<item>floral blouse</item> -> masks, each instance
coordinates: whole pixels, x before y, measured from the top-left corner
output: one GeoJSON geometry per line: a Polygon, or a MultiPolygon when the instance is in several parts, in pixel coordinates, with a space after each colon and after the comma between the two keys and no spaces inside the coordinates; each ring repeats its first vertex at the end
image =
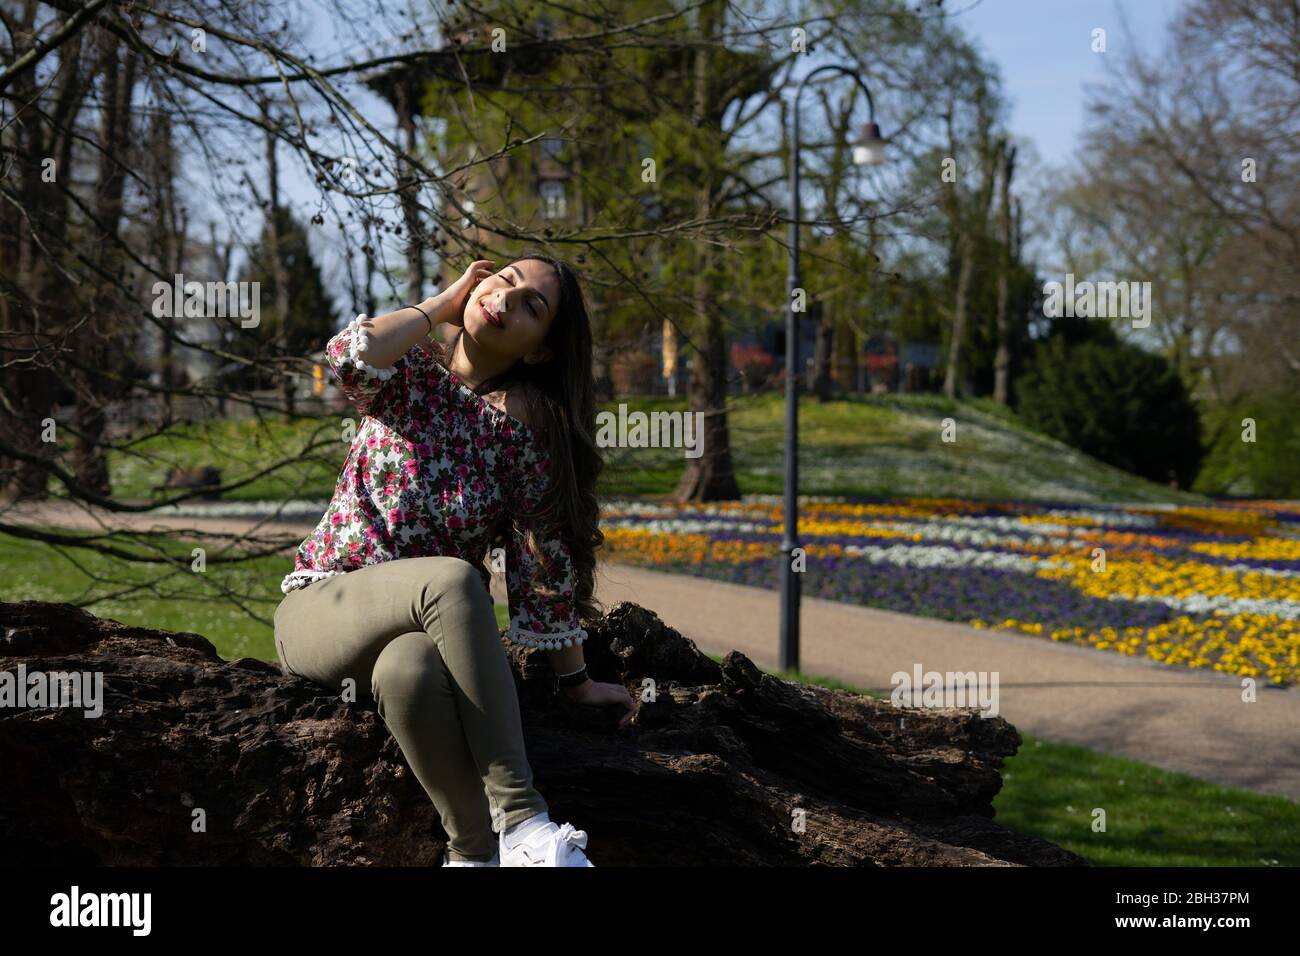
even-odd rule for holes
{"type": "Polygon", "coordinates": [[[347,455],[330,504],[316,528],[297,550],[294,568],[280,584],[285,594],[321,578],[396,558],[443,555],[460,557],[479,569],[486,589],[492,577],[484,562],[497,522],[514,520],[503,555],[510,614],[509,640],[551,649],[583,642],[588,635],[580,625],[573,599],[574,578],[568,546],[556,535],[536,536],[547,561],[525,548],[524,535],[531,524],[517,513],[535,509],[549,484],[547,451],[536,431],[485,400],[435,359],[427,344],[417,343],[388,370],[366,365],[357,354],[368,346],[362,313],[328,341],[324,352],[344,394],[364,417],[347,455]]]}

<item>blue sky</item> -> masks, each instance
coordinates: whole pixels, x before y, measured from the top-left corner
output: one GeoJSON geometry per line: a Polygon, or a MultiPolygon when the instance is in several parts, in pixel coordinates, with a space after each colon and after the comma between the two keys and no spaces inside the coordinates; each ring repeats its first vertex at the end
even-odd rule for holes
{"type": "Polygon", "coordinates": [[[1085,114],[1085,83],[1103,80],[1109,65],[1118,61],[1118,56],[1135,47],[1154,55],[1162,44],[1166,26],[1185,5],[1185,0],[946,0],[954,22],[978,42],[986,56],[998,65],[1011,106],[1010,125],[1014,135],[1032,140],[1042,159],[1053,165],[1065,163],[1078,144],[1085,114]],[[1106,29],[1107,53],[1093,53],[1090,35],[1097,26],[1106,29]]]}

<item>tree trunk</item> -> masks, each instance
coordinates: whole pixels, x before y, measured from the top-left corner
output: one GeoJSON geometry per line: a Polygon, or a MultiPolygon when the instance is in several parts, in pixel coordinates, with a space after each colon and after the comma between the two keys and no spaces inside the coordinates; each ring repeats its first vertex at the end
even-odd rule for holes
{"type": "MultiPolygon", "coordinates": [[[[712,298],[712,287],[703,279],[709,272],[706,265],[696,279],[694,295],[697,315],[703,315],[702,337],[705,352],[695,351],[691,364],[688,388],[688,403],[691,413],[703,411],[702,432],[694,437],[702,443],[702,455],[687,459],[684,473],[671,499],[677,502],[735,500],[740,497],[730,453],[726,409],[726,339],[720,314],[712,298]]],[[[711,247],[701,244],[698,248],[699,261],[705,265],[712,260],[711,247]]]]}
{"type": "Polygon", "coordinates": [[[949,352],[943,390],[944,395],[951,399],[957,396],[957,379],[959,372],[960,353],[962,348],[966,321],[969,290],[974,264],[974,238],[969,232],[964,232],[960,241],[961,248],[960,271],[957,284],[949,352]]]}
{"type": "MultiPolygon", "coordinates": [[[[699,241],[695,246],[696,262],[693,302],[699,346],[694,349],[688,388],[688,404],[691,414],[703,412],[702,434],[696,435],[696,441],[703,441],[702,454],[687,459],[684,473],[671,498],[678,502],[724,500],[734,500],[740,497],[730,454],[726,410],[727,393],[726,384],[727,361],[725,332],[721,313],[714,294],[713,267],[713,245],[699,241]]],[[[710,101],[711,78],[710,46],[714,41],[719,25],[719,4],[698,8],[701,42],[696,48],[694,64],[694,124],[696,129],[720,129],[721,120],[710,101]]],[[[696,193],[696,211],[699,222],[707,221],[713,212],[715,170],[705,169],[696,193]]]]}
{"type": "Polygon", "coordinates": [[[833,340],[835,332],[834,308],[823,302],[818,310],[814,351],[814,379],[811,390],[819,402],[823,403],[831,400],[833,392],[832,369],[833,340]]]}
{"type": "MultiPolygon", "coordinates": [[[[897,708],[889,701],[777,679],[734,650],[719,665],[645,608],[622,601],[589,625],[584,651],[594,678],[632,689],[642,702],[631,725],[614,734],[617,709],[583,706],[552,693],[553,676],[542,652],[501,639],[518,694],[528,762],[552,816],[590,832],[590,861],[599,866],[1080,866],[1085,860],[1044,840],[1010,831],[993,819],[1001,767],[1022,743],[1013,725],[972,708],[897,708]]],[[[223,661],[207,639],[195,633],[156,631],[100,619],[70,604],[0,603],[0,667],[13,673],[83,672],[101,677],[100,694],[50,706],[0,707],[0,761],[7,778],[0,790],[0,866],[385,865],[428,866],[439,860],[447,840],[438,814],[377,711],[367,683],[350,703],[338,691],[283,672],[278,664],[251,658],[223,661]]]]}
{"type": "MultiPolygon", "coordinates": [[[[171,280],[180,272],[179,240],[172,225],[172,211],[175,206],[175,179],[176,169],[173,130],[170,114],[160,113],[155,117],[153,147],[156,159],[154,167],[156,206],[155,212],[156,246],[160,271],[171,280]]],[[[160,342],[157,368],[161,385],[164,390],[162,395],[168,423],[174,419],[174,337],[184,321],[182,315],[170,314],[160,319],[164,327],[160,342]]]]}
{"type": "Polygon", "coordinates": [[[856,329],[845,321],[837,327],[837,336],[835,365],[842,370],[842,381],[846,383],[847,390],[860,395],[864,390],[861,378],[862,364],[859,357],[864,344],[859,341],[859,335],[856,329]]]}
{"type": "MultiPolygon", "coordinates": [[[[399,194],[407,240],[406,246],[408,277],[408,298],[413,303],[422,301],[425,297],[424,290],[425,275],[423,254],[424,250],[422,227],[418,205],[416,188],[413,184],[416,177],[405,157],[399,158],[399,174],[403,179],[399,194]]],[[[397,100],[398,119],[403,133],[403,147],[406,156],[414,156],[416,149],[416,134],[414,120],[414,106],[410,103],[411,93],[407,83],[403,81],[398,83],[397,100]]]]}
{"type": "MultiPolygon", "coordinates": [[[[290,312],[292,300],[290,287],[290,273],[285,262],[278,189],[278,167],[275,136],[268,128],[266,135],[266,154],[268,171],[269,209],[269,224],[268,237],[276,288],[277,340],[277,351],[280,356],[288,355],[290,312]]],[[[281,377],[281,385],[285,414],[291,418],[295,415],[295,377],[286,371],[281,377]]],[[[264,114],[269,126],[271,121],[269,109],[264,114]]]]}
{"type": "MultiPolygon", "coordinates": [[[[1004,140],[989,140],[987,124],[982,130],[978,153],[982,177],[980,184],[972,199],[969,214],[962,216],[961,202],[955,183],[949,189],[946,200],[951,228],[958,236],[959,271],[956,288],[949,352],[943,390],[946,398],[953,399],[958,395],[962,352],[969,309],[970,289],[978,240],[985,234],[996,175],[1004,140]]],[[[950,155],[956,155],[957,148],[949,114],[948,123],[950,155]]]]}
{"type": "Polygon", "coordinates": [[[945,396],[951,399],[958,396],[961,358],[969,309],[970,289],[973,273],[978,237],[983,232],[987,217],[993,182],[993,172],[990,168],[985,177],[985,184],[976,198],[977,215],[963,225],[960,240],[960,267],[956,290],[950,346],[943,391],[945,396]]]}
{"type": "MultiPolygon", "coordinates": [[[[45,419],[50,417],[58,394],[59,382],[54,373],[44,367],[7,371],[5,386],[16,409],[15,416],[6,415],[4,442],[26,457],[6,456],[0,464],[3,483],[0,499],[5,504],[27,499],[43,499],[48,495],[49,465],[55,457],[56,443],[42,441],[45,419]]],[[[25,335],[12,340],[11,348],[31,350],[39,347],[35,336],[25,335]]]]}
{"type": "Polygon", "coordinates": [[[115,242],[120,230],[125,182],[125,164],[129,162],[133,90],[138,59],[128,50],[119,69],[119,40],[105,33],[106,49],[101,72],[104,82],[100,134],[100,153],[96,194],[96,216],[101,230],[95,255],[96,271],[89,279],[95,298],[85,306],[91,320],[74,339],[79,366],[70,372],[76,395],[78,433],[73,454],[73,470],[78,483],[86,490],[107,498],[111,495],[107,457],[107,404],[130,388],[123,357],[131,354],[130,343],[136,333],[123,334],[124,329],[134,330],[134,324],[122,316],[120,291],[108,277],[118,275],[122,256],[115,242]],[[112,371],[118,375],[97,374],[112,371]]]}
{"type": "Polygon", "coordinates": [[[994,366],[995,377],[993,398],[995,402],[1004,406],[1009,404],[1010,333],[1008,293],[1009,276],[1013,262],[1010,193],[1010,185],[1014,172],[1016,147],[1007,144],[1003,153],[1000,213],[1001,239],[1001,260],[997,289],[997,348],[994,366]]]}
{"type": "MultiPolygon", "coordinates": [[[[53,115],[34,109],[26,110],[20,123],[8,114],[0,124],[0,136],[8,137],[5,161],[14,156],[18,179],[15,190],[27,215],[22,217],[13,202],[0,202],[0,237],[7,237],[0,249],[0,320],[7,350],[23,362],[9,361],[0,372],[0,382],[9,406],[0,401],[0,442],[16,452],[0,456],[0,501],[46,498],[51,464],[57,455],[58,443],[44,440],[45,424],[60,396],[62,383],[57,373],[41,363],[40,356],[65,337],[75,317],[68,316],[66,280],[46,259],[41,247],[63,249],[68,220],[64,188],[43,180],[45,157],[55,157],[54,174],[65,185],[72,178],[73,129],[88,86],[78,72],[83,40],[80,35],[60,49],[59,78],[61,85],[53,115]]],[[[7,24],[13,32],[14,59],[28,52],[36,43],[35,19],[40,4],[27,4],[7,24]]],[[[36,71],[27,70],[12,82],[8,98],[12,104],[34,103],[41,97],[35,85],[36,71]]]]}

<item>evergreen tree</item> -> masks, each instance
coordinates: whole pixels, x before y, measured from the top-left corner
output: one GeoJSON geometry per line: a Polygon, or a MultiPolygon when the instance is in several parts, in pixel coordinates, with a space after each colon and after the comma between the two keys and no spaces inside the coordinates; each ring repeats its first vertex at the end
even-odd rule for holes
{"type": "Polygon", "coordinates": [[[1175,478],[1179,487],[1188,489],[1196,478],[1204,455],[1198,411],[1175,367],[1164,358],[1121,340],[1106,322],[1076,317],[1055,320],[1050,335],[1036,345],[1022,377],[1016,381],[1017,412],[1024,423],[1116,467],[1164,484],[1175,478]]]}
{"type": "MultiPolygon", "coordinates": [[[[274,268],[270,256],[269,218],[238,277],[240,282],[259,282],[260,324],[252,329],[239,328],[236,318],[230,345],[230,351],[253,360],[268,360],[278,355],[300,356],[320,350],[338,328],[337,314],[326,293],[319,266],[311,252],[306,231],[287,208],[280,206],[276,211],[283,249],[285,271],[289,279],[289,313],[282,338],[280,317],[275,306],[277,289],[274,268]]],[[[275,387],[279,383],[269,368],[246,368],[234,377],[238,388],[259,389],[275,387]]]]}

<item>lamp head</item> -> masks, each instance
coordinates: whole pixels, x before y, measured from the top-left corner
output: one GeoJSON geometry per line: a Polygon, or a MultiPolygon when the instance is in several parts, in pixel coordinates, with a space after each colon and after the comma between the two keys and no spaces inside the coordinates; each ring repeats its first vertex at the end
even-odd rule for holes
{"type": "Polygon", "coordinates": [[[879,165],[885,161],[885,148],[888,141],[882,137],[879,126],[874,121],[864,125],[862,132],[855,144],[853,152],[853,162],[857,165],[879,165]]]}

